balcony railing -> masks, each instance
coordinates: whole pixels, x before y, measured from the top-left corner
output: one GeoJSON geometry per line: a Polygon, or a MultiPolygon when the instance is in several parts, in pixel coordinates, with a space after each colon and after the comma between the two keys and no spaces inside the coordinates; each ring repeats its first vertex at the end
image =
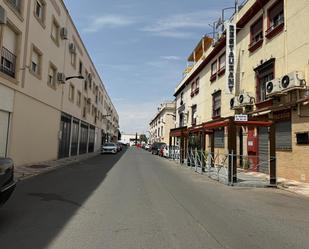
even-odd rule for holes
{"type": "Polygon", "coordinates": [[[4,47],[2,47],[1,50],[1,60],[0,71],[14,78],[15,78],[16,57],[16,56],[4,47]]]}
{"type": "Polygon", "coordinates": [[[13,8],[15,8],[19,13],[21,9],[21,1],[19,0],[7,0],[13,8]]]}

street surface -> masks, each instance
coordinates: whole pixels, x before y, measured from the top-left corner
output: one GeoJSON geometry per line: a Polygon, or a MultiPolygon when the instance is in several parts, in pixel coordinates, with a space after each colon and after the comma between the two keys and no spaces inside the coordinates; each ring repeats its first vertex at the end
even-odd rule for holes
{"type": "Polygon", "coordinates": [[[0,211],[0,249],[38,249],[42,248],[59,249],[149,249],[160,249],[231,248],[239,249],[262,248],[276,249],[309,248],[309,200],[280,190],[268,189],[232,188],[213,181],[188,169],[139,149],[129,148],[128,150],[117,155],[101,155],[80,163],[62,168],[55,171],[32,178],[19,183],[13,197],[0,211]]]}

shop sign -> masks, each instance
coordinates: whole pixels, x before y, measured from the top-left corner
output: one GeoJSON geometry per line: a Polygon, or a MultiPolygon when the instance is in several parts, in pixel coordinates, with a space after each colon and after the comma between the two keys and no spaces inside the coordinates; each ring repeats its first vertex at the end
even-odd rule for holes
{"type": "Polygon", "coordinates": [[[238,114],[240,115],[235,115],[234,120],[236,122],[247,122],[248,120],[248,115],[242,114],[238,114]]]}
{"type": "Polygon", "coordinates": [[[231,94],[234,90],[236,81],[236,24],[231,23],[227,22],[226,25],[226,67],[227,71],[226,76],[226,85],[227,93],[231,94]]]}

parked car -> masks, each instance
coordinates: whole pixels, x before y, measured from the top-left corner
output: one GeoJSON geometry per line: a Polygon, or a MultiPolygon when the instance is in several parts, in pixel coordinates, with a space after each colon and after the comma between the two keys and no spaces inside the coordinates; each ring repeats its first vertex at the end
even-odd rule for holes
{"type": "Polygon", "coordinates": [[[118,153],[120,151],[122,151],[123,147],[124,146],[120,143],[117,143],[117,149],[118,153]]]}
{"type": "Polygon", "coordinates": [[[147,150],[149,150],[150,146],[149,144],[145,144],[145,145],[144,149],[147,150]]]}
{"type": "Polygon", "coordinates": [[[166,144],[161,142],[157,142],[155,143],[151,146],[151,150],[152,154],[159,155],[160,150],[163,145],[167,145],[166,144]]]}
{"type": "Polygon", "coordinates": [[[16,183],[14,179],[14,165],[12,160],[8,158],[0,158],[0,206],[1,206],[9,199],[13,192],[16,186],[16,183]]]}
{"type": "Polygon", "coordinates": [[[163,156],[167,158],[169,158],[178,159],[180,154],[180,150],[179,146],[164,146],[163,149],[163,156]]]}
{"type": "Polygon", "coordinates": [[[106,143],[102,146],[101,153],[102,154],[109,153],[116,154],[118,152],[118,148],[116,143],[106,143]]]}

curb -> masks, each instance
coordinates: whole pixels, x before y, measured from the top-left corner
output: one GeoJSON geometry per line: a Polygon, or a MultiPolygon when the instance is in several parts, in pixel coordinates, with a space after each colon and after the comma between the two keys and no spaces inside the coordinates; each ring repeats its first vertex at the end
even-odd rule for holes
{"type": "MultiPolygon", "coordinates": [[[[22,169],[19,173],[21,174],[18,176],[16,176],[16,172],[18,172],[18,170],[16,170],[17,166],[15,169],[15,179],[17,182],[21,182],[25,180],[29,179],[36,176],[46,174],[53,171],[70,165],[81,162],[99,155],[101,154],[98,152],[94,152],[90,154],[87,154],[87,156],[82,156],[79,158],[77,157],[73,159],[72,158],[60,159],[58,160],[46,161],[41,164],[55,163],[57,165],[46,167],[48,168],[43,168],[41,171],[31,172],[31,169],[29,173],[22,172],[22,169]]],[[[32,165],[28,165],[26,166],[21,166],[24,167],[28,167],[32,165]]]]}

